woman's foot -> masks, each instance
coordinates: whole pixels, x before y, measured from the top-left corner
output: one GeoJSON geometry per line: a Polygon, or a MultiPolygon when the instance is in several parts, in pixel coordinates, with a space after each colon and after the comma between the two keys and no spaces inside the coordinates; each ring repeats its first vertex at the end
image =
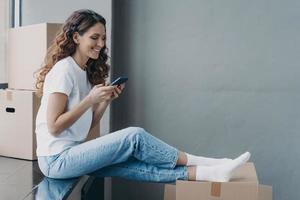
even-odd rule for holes
{"type": "Polygon", "coordinates": [[[196,166],[195,171],[195,176],[193,177],[192,168],[189,168],[190,172],[190,180],[193,180],[194,177],[197,181],[201,181],[222,182],[228,182],[231,178],[234,171],[248,161],[251,155],[248,151],[235,159],[227,162],[224,164],[222,164],[214,166],[196,166]]]}
{"type": "Polygon", "coordinates": [[[186,166],[211,166],[223,164],[227,163],[231,161],[232,161],[232,159],[226,158],[211,158],[199,156],[192,155],[187,153],[185,153],[186,155],[186,166]]]}

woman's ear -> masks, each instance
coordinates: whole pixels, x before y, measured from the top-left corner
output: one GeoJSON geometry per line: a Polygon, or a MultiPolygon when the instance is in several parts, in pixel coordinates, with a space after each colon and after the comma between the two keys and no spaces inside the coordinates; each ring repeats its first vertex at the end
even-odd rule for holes
{"type": "Polygon", "coordinates": [[[76,43],[74,44],[79,44],[80,42],[79,43],[79,38],[80,36],[78,32],[73,33],[73,37],[72,35],[73,41],[76,43]]]}

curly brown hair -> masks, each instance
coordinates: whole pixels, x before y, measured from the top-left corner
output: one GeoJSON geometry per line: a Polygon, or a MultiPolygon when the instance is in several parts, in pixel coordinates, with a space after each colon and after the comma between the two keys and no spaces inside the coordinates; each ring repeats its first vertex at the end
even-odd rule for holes
{"type": "MultiPolygon", "coordinates": [[[[57,33],[56,37],[48,49],[45,57],[44,62],[41,68],[35,72],[36,82],[37,95],[41,97],[43,93],[43,87],[46,75],[58,61],[74,54],[76,50],[76,44],[72,38],[74,33],[77,32],[82,36],[88,29],[94,25],[99,22],[105,26],[106,26],[106,20],[102,16],[92,10],[84,9],[73,12],[63,25],[59,32],[57,33]]],[[[98,59],[89,59],[86,64],[87,66],[86,71],[89,82],[93,85],[104,83],[109,74],[110,67],[107,63],[108,58],[106,44],[100,51],[98,59]]]]}

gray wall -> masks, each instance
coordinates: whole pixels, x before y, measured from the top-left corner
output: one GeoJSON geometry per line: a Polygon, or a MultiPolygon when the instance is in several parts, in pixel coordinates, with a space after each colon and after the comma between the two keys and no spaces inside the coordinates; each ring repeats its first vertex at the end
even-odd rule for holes
{"type": "MultiPolygon", "coordinates": [[[[189,0],[185,1],[161,0],[142,1],[138,0],[113,0],[113,36],[112,40],[113,72],[115,76],[128,74],[129,80],[125,93],[112,105],[112,129],[116,130],[128,126],[141,126],[154,135],[182,150],[201,155],[219,157],[225,156],[233,158],[247,150],[253,154],[251,160],[255,163],[260,183],[272,185],[274,192],[274,200],[289,199],[298,199],[300,195],[299,187],[300,173],[300,153],[299,148],[300,110],[298,105],[300,101],[299,77],[300,27],[300,1],[294,0],[279,1],[258,0],[246,1],[189,0]]],[[[142,184],[113,178],[112,199],[162,199],[162,188],[152,184],[142,184]]]]}

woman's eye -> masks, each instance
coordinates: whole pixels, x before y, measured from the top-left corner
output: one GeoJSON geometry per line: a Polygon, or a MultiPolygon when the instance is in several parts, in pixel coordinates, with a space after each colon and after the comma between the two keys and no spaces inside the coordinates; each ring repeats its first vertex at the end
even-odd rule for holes
{"type": "Polygon", "coordinates": [[[91,39],[96,40],[99,38],[92,37],[91,39]]]}

